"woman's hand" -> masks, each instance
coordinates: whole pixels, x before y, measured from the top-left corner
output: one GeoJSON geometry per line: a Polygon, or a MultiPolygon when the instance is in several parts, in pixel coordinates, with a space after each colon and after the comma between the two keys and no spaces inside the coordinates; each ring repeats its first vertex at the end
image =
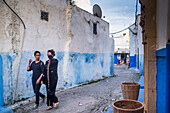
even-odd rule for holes
{"type": "MultiPolygon", "coordinates": [[[[42,73],[36,82],[36,84],[39,84],[41,79],[43,75],[42,73]]],[[[41,85],[43,82],[44,81],[41,81],[41,85]]]]}
{"type": "Polygon", "coordinates": [[[36,84],[39,84],[40,83],[40,79],[39,78],[36,82],[36,84]]]}
{"type": "Polygon", "coordinates": [[[31,64],[32,60],[33,59],[29,59],[29,64],[31,64]]]}
{"type": "Polygon", "coordinates": [[[33,60],[29,59],[28,68],[27,66],[27,71],[32,71],[30,69],[30,65],[32,61],[33,60]]]}

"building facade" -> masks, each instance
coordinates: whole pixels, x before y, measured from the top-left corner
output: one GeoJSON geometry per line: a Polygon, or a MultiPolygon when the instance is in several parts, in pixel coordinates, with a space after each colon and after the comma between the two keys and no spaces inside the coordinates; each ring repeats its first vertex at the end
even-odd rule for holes
{"type": "MultiPolygon", "coordinates": [[[[10,7],[18,14],[23,21],[26,28],[25,30],[23,24],[19,19],[7,6],[3,1],[0,1],[0,11],[2,12],[0,15],[1,20],[0,21],[0,86],[1,91],[0,94],[0,106],[4,105],[11,104],[14,99],[15,101],[25,99],[34,96],[31,79],[32,73],[27,71],[28,60],[30,59],[34,60],[34,56],[33,54],[35,50],[39,50],[41,53],[41,60],[45,62],[47,59],[47,49],[54,49],[56,52],[56,57],[59,61],[58,71],[59,79],[57,88],[62,88],[71,87],[84,82],[88,81],[102,78],[102,76],[111,76],[114,72],[114,44],[113,39],[109,38],[109,23],[87,12],[76,6],[69,0],[51,0],[31,1],[27,0],[23,1],[17,0],[8,0],[7,2],[10,7]]],[[[44,94],[45,92],[45,85],[41,89],[44,94]]]]}
{"type": "Polygon", "coordinates": [[[131,29],[129,30],[130,38],[130,68],[137,68],[142,75],[144,75],[144,47],[142,43],[143,39],[142,41],[142,29],[140,25],[140,14],[139,16],[138,14],[137,19],[136,25],[134,25],[128,29],[131,29]]]}

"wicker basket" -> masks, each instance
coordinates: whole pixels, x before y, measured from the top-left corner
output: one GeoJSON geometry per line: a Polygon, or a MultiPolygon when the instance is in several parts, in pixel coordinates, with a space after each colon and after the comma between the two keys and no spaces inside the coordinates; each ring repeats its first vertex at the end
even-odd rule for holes
{"type": "Polygon", "coordinates": [[[143,113],[144,111],[144,107],[143,103],[139,102],[135,100],[120,100],[118,101],[117,101],[112,104],[113,108],[113,113],[143,113]]]}
{"type": "Polygon", "coordinates": [[[121,86],[124,100],[125,99],[139,100],[138,99],[139,94],[140,84],[139,83],[135,83],[129,82],[127,83],[122,83],[121,86]]]}

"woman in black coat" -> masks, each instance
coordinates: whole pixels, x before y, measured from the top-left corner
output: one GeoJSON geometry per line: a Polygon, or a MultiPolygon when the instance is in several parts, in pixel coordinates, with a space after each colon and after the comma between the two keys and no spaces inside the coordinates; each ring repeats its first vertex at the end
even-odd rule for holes
{"type": "Polygon", "coordinates": [[[59,104],[58,98],[55,96],[55,92],[58,80],[58,75],[57,71],[58,65],[58,60],[52,57],[56,56],[55,55],[55,51],[53,50],[48,50],[47,55],[49,59],[49,60],[46,61],[45,68],[45,74],[44,81],[46,85],[47,93],[47,104],[48,108],[45,110],[49,110],[53,108],[53,103],[55,103],[55,104],[54,108],[58,108],[59,104]]]}

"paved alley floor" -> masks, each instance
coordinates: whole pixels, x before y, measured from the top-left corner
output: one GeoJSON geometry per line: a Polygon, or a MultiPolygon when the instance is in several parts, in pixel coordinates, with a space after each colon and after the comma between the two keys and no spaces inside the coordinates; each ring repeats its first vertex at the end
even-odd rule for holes
{"type": "Polygon", "coordinates": [[[114,69],[115,76],[113,77],[108,78],[104,80],[99,81],[96,83],[91,84],[83,85],[82,86],[64,90],[60,92],[56,93],[56,95],[59,99],[60,100],[60,104],[58,109],[53,109],[49,111],[44,110],[47,108],[46,103],[44,103],[40,104],[39,108],[35,110],[32,109],[33,105],[33,103],[30,103],[26,105],[22,105],[16,109],[15,108],[15,113],[101,113],[111,106],[112,102],[118,99],[122,96],[121,89],[121,83],[124,82],[138,82],[140,77],[140,74],[134,69],[127,69],[129,68],[125,65],[116,65],[115,64],[114,69]],[[79,101],[82,105],[81,106],[79,105],[79,101]]]}

